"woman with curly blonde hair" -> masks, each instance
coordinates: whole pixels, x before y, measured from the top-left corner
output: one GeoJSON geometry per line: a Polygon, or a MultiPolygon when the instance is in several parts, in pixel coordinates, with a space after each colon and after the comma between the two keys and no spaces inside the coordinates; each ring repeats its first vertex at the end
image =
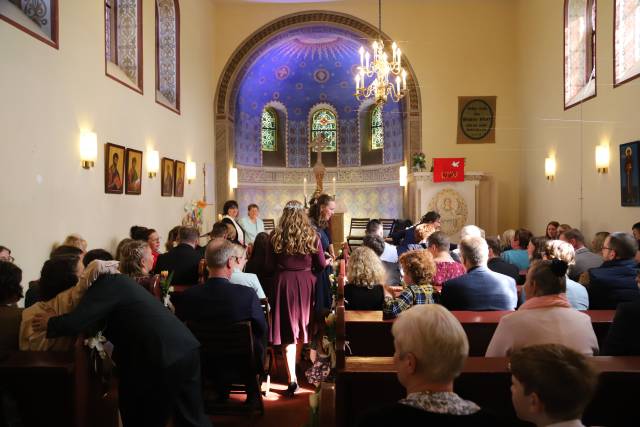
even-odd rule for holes
{"type": "Polygon", "coordinates": [[[417,304],[430,304],[434,303],[433,294],[433,283],[436,272],[436,265],[430,252],[423,250],[414,250],[405,253],[399,257],[399,262],[404,273],[404,281],[406,285],[401,294],[396,299],[386,287],[385,292],[383,310],[384,317],[395,318],[402,312],[417,304]]]}
{"type": "Polygon", "coordinates": [[[386,271],[382,263],[373,250],[364,246],[355,249],[349,259],[347,274],[347,285],[345,285],[345,299],[346,309],[351,310],[381,310],[384,300],[384,292],[382,284],[385,282],[386,271]]]}
{"type": "Polygon", "coordinates": [[[274,345],[283,345],[285,349],[285,359],[289,376],[289,385],[286,394],[293,395],[298,389],[295,365],[296,355],[300,353],[302,345],[309,342],[309,333],[308,329],[316,279],[314,272],[324,269],[327,264],[318,236],[305,213],[301,202],[293,200],[286,204],[279,222],[270,239],[271,249],[266,264],[276,266],[276,274],[274,283],[273,320],[271,339],[274,345]]]}

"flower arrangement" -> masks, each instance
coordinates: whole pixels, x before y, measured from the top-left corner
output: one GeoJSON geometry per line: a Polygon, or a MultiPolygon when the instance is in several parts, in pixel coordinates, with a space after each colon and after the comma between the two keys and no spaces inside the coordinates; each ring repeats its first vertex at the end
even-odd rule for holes
{"type": "Polygon", "coordinates": [[[414,169],[418,170],[422,170],[426,168],[426,157],[424,153],[422,152],[417,152],[419,153],[414,153],[412,156],[412,165],[414,169]]]}
{"type": "Polygon", "coordinates": [[[203,208],[206,207],[206,202],[200,200],[198,201],[193,201],[185,205],[184,209],[186,213],[185,214],[182,220],[182,226],[188,226],[193,227],[198,229],[199,233],[202,233],[203,219],[203,208]]]}
{"type": "Polygon", "coordinates": [[[171,286],[171,284],[174,272],[172,271],[169,275],[169,272],[165,270],[166,271],[161,271],[160,276],[160,286],[162,293],[163,298],[167,300],[169,293],[174,290],[171,286]]]}

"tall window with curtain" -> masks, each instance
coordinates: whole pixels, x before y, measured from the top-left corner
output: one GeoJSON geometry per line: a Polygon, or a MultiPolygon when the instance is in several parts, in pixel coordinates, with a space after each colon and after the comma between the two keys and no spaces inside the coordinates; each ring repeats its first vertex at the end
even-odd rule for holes
{"type": "Polygon", "coordinates": [[[319,134],[323,135],[327,142],[322,151],[325,152],[337,152],[337,123],[336,116],[330,109],[319,109],[313,113],[311,121],[311,140],[313,141],[319,134]]]}
{"type": "Polygon", "coordinates": [[[277,149],[277,115],[274,109],[268,107],[263,110],[261,118],[261,148],[263,152],[275,152],[277,149]]]}
{"type": "Polygon", "coordinates": [[[614,38],[614,85],[619,85],[640,76],[640,0],[615,0],[615,7],[614,38]]]}
{"type": "Polygon", "coordinates": [[[565,0],[564,53],[564,97],[565,109],[571,107],[596,95],[595,43],[596,39],[596,0],[565,0]]]}
{"type": "Polygon", "coordinates": [[[142,60],[142,5],[141,0],[105,0],[104,8],[105,12],[105,73],[109,77],[140,93],[143,93],[142,60]]]}
{"type": "Polygon", "coordinates": [[[156,0],[156,101],[162,105],[177,113],[181,112],[180,111],[180,17],[178,0],[156,0]]]}
{"type": "Polygon", "coordinates": [[[383,114],[383,107],[381,104],[373,106],[371,113],[371,150],[376,150],[383,149],[384,145],[384,137],[383,114]]]}

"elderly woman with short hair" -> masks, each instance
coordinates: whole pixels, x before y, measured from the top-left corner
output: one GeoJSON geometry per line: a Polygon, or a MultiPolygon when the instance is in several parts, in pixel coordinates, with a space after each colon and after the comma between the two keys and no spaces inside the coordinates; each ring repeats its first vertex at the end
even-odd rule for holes
{"type": "Polygon", "coordinates": [[[158,286],[159,279],[159,275],[150,275],[154,264],[154,258],[151,248],[147,242],[139,240],[133,240],[123,245],[120,256],[120,272],[130,277],[145,288],[151,293],[157,296],[154,292],[155,287],[158,286]]]}
{"type": "Polygon", "coordinates": [[[468,353],[469,346],[467,337],[460,323],[447,309],[440,305],[416,306],[401,314],[392,327],[395,349],[394,362],[399,382],[407,389],[407,396],[397,402],[369,412],[360,421],[359,425],[364,426],[424,425],[433,426],[453,425],[458,426],[495,426],[499,422],[473,402],[463,399],[453,391],[453,381],[461,372],[468,353]]]}
{"type": "Polygon", "coordinates": [[[425,250],[413,250],[400,255],[399,262],[404,273],[404,281],[406,285],[404,289],[398,297],[394,298],[389,287],[385,287],[385,296],[383,308],[383,313],[386,318],[395,318],[403,311],[407,310],[415,305],[424,304],[433,304],[433,281],[436,271],[436,267],[431,253],[425,250]]]}
{"type": "Polygon", "coordinates": [[[361,246],[354,250],[349,259],[347,274],[347,279],[348,283],[345,286],[345,306],[347,310],[381,310],[384,302],[384,292],[383,285],[385,281],[386,271],[382,263],[376,254],[369,247],[361,246]]]}

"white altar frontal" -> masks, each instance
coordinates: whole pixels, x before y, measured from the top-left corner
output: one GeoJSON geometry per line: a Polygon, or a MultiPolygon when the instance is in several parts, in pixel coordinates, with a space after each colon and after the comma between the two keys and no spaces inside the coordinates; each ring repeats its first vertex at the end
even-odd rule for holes
{"type": "Polygon", "coordinates": [[[433,174],[429,172],[415,172],[408,175],[407,201],[409,215],[412,220],[417,221],[428,211],[437,211],[441,216],[441,230],[451,237],[452,242],[459,242],[459,230],[465,225],[474,224],[485,230],[487,236],[497,235],[497,194],[490,176],[482,172],[466,172],[463,182],[433,182],[433,174]]]}

